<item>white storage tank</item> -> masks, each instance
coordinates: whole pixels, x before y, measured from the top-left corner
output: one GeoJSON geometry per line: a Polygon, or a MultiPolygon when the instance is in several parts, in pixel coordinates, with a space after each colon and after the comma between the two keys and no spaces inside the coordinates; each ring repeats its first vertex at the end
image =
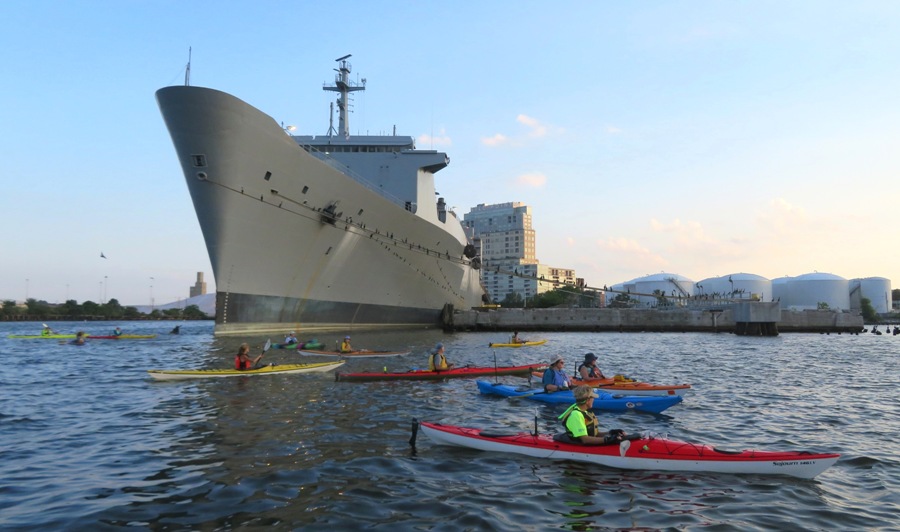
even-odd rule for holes
{"type": "Polygon", "coordinates": [[[892,306],[891,280],[881,277],[871,277],[867,278],[852,279],[850,282],[850,296],[851,308],[856,309],[861,309],[861,299],[865,298],[869,300],[876,313],[886,313],[891,312],[892,306]]]}
{"type": "Polygon", "coordinates": [[[658,304],[658,299],[651,295],[657,290],[665,296],[673,298],[668,301],[674,304],[683,304],[685,300],[683,298],[693,295],[693,281],[683,276],[676,274],[661,272],[632,280],[626,283],[626,286],[633,286],[632,293],[649,294],[640,296],[631,296],[635,299],[639,300],[643,305],[652,306],[658,304]]]}
{"type": "Polygon", "coordinates": [[[694,284],[694,296],[712,298],[716,296],[723,298],[755,299],[761,301],[770,301],[774,299],[772,287],[772,281],[764,277],[748,273],[735,273],[727,275],[705,279],[694,284]]]}
{"type": "Polygon", "coordinates": [[[780,301],[780,308],[788,308],[788,299],[789,281],[794,278],[789,276],[779,277],[771,281],[772,287],[772,296],[775,301],[780,301]]]}
{"type": "Polygon", "coordinates": [[[787,303],[782,296],[781,303],[782,308],[788,308],[800,310],[811,309],[817,309],[820,303],[825,303],[830,310],[850,310],[849,281],[834,274],[814,272],[794,277],[787,281],[787,303]]]}

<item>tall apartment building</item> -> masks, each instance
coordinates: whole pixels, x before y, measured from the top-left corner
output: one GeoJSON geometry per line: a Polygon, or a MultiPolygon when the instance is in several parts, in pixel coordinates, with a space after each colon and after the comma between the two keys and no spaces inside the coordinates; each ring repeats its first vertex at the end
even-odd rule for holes
{"type": "Polygon", "coordinates": [[[199,295],[203,295],[207,293],[207,289],[206,284],[204,280],[204,276],[203,272],[197,272],[197,280],[195,284],[190,288],[190,297],[194,297],[199,295]]]}
{"type": "Polygon", "coordinates": [[[530,207],[519,202],[510,202],[490,205],[480,204],[470,210],[463,218],[464,226],[473,232],[475,244],[479,247],[482,262],[481,279],[492,300],[498,302],[504,300],[509,293],[518,293],[526,300],[540,293],[556,288],[557,284],[549,281],[556,281],[575,285],[575,270],[548,266],[539,263],[536,255],[535,238],[530,207]]]}

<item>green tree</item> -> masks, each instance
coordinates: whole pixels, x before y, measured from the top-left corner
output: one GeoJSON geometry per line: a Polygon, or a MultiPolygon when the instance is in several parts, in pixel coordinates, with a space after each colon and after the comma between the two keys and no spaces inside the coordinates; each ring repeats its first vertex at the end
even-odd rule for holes
{"type": "Polygon", "coordinates": [[[864,319],[864,323],[877,323],[881,321],[880,318],[868,298],[861,298],[861,313],[864,319]]]}
{"type": "Polygon", "coordinates": [[[578,289],[572,286],[565,285],[553,290],[535,296],[534,301],[534,307],[539,308],[548,308],[576,304],[579,300],[581,293],[578,289]]]}
{"type": "Polygon", "coordinates": [[[2,311],[4,315],[11,316],[19,313],[18,306],[14,300],[4,300],[2,304],[3,306],[2,311]]]}
{"type": "Polygon", "coordinates": [[[104,315],[111,319],[116,319],[121,318],[124,314],[124,310],[120,303],[114,298],[109,300],[103,305],[104,315]]]}
{"type": "Polygon", "coordinates": [[[84,302],[81,306],[84,314],[91,316],[101,316],[101,305],[89,300],[84,302]]]}
{"type": "Polygon", "coordinates": [[[612,300],[607,303],[610,308],[630,308],[635,306],[639,302],[632,298],[629,294],[625,293],[618,293],[612,300]]]}
{"type": "Polygon", "coordinates": [[[201,311],[198,305],[188,305],[184,310],[183,315],[184,319],[196,320],[201,319],[208,319],[208,317],[205,313],[201,311]]]}
{"type": "Polygon", "coordinates": [[[35,317],[44,316],[50,315],[51,313],[50,309],[51,309],[50,305],[44,300],[39,301],[33,298],[26,299],[26,305],[28,310],[28,314],[35,317]]]}
{"type": "Polygon", "coordinates": [[[59,309],[61,315],[71,317],[75,317],[83,314],[82,306],[78,304],[76,300],[69,299],[59,309]]]}
{"type": "Polygon", "coordinates": [[[525,303],[523,297],[517,292],[511,292],[506,294],[505,298],[500,302],[501,306],[505,308],[523,308],[525,303]]]}
{"type": "Polygon", "coordinates": [[[138,311],[136,307],[132,306],[127,306],[129,307],[124,307],[123,312],[123,318],[128,319],[139,319],[143,314],[138,311]]]}
{"type": "Polygon", "coordinates": [[[817,309],[822,310],[826,310],[830,309],[830,307],[828,303],[826,302],[818,302],[817,307],[817,309]]]}

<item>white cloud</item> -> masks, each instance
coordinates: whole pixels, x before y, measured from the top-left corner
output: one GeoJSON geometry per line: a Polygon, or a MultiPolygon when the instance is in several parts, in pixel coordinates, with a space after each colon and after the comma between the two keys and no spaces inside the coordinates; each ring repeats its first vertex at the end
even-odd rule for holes
{"type": "Polygon", "coordinates": [[[527,131],[523,134],[511,137],[501,133],[497,133],[490,137],[483,137],[481,140],[482,144],[493,147],[504,145],[519,147],[524,146],[528,139],[534,139],[543,138],[549,135],[558,135],[564,133],[563,129],[555,126],[544,124],[537,119],[524,114],[520,114],[516,116],[516,121],[527,128],[527,131]]]}
{"type": "Polygon", "coordinates": [[[432,136],[428,134],[423,134],[418,137],[416,143],[418,147],[447,147],[452,146],[452,139],[446,134],[445,130],[442,129],[437,136],[432,136]]]}
{"type": "Polygon", "coordinates": [[[534,188],[541,188],[546,184],[547,178],[544,174],[537,172],[533,172],[520,175],[514,179],[517,185],[534,188]]]}
{"type": "Polygon", "coordinates": [[[499,146],[508,143],[508,137],[498,133],[490,137],[483,137],[481,140],[482,144],[493,147],[494,146],[499,146]]]}

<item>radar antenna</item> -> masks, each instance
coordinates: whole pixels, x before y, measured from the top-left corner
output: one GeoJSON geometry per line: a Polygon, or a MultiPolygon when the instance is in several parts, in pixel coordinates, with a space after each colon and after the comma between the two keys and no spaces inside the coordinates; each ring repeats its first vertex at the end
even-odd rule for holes
{"type": "MultiPolygon", "coordinates": [[[[335,77],[335,84],[330,86],[323,86],[323,90],[335,92],[339,93],[337,101],[339,116],[338,132],[346,138],[350,136],[350,130],[348,112],[349,114],[349,96],[351,92],[365,90],[365,79],[359,84],[350,80],[349,75],[351,71],[351,65],[347,60],[353,54],[348,54],[335,60],[339,63],[339,68],[334,69],[337,73],[335,77]]],[[[329,135],[330,135],[333,128],[329,128],[329,135]]]]}

